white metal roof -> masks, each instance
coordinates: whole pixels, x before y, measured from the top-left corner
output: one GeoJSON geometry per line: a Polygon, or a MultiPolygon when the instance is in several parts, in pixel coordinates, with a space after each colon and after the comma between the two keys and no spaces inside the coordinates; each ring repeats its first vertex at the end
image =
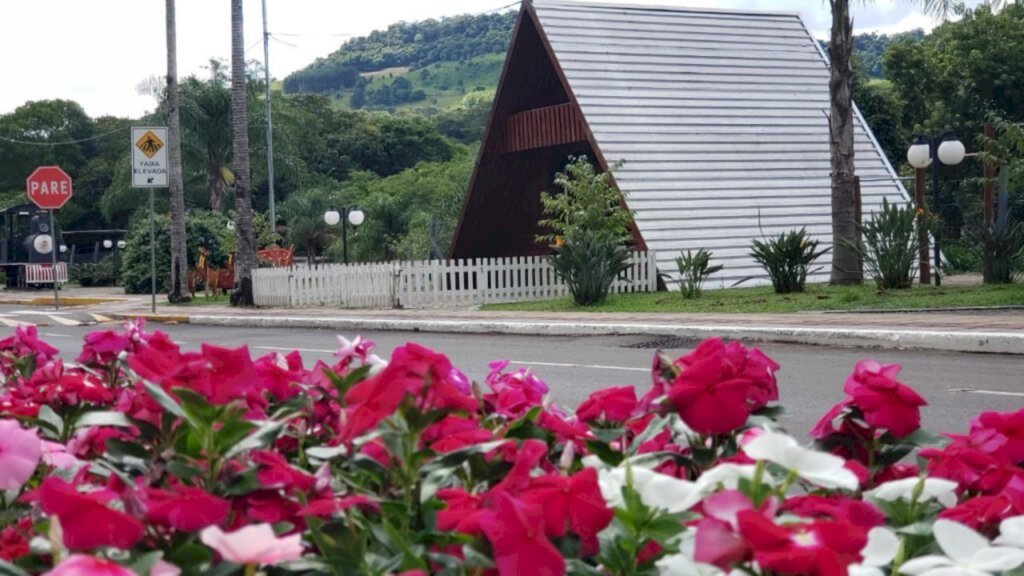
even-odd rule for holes
{"type": "MultiPolygon", "coordinates": [[[[660,271],[677,276],[675,259],[681,251],[703,248],[713,252],[713,261],[726,267],[707,284],[718,288],[755,275],[768,281],[750,255],[751,239],[803,227],[825,245],[831,244],[828,69],[826,57],[797,14],[574,2],[559,0],[533,0],[533,7],[607,163],[625,162],[615,175],[649,249],[657,250],[660,271]]],[[[864,215],[879,207],[883,198],[904,203],[908,195],[858,112],[855,137],[856,171],[861,178],[864,215]]],[[[831,267],[829,254],[815,262],[821,268],[814,280],[826,280],[831,267]]]]}

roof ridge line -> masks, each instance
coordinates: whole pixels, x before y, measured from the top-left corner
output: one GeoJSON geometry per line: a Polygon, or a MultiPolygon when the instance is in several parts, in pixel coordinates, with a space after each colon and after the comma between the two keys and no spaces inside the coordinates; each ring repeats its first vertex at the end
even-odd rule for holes
{"type": "Polygon", "coordinates": [[[747,9],[735,9],[713,8],[635,3],[618,0],[611,2],[588,0],[525,0],[523,1],[540,8],[547,6],[555,6],[589,8],[605,8],[650,11],[677,12],[763,16],[783,16],[800,18],[800,13],[796,11],[778,11],[747,9]]]}

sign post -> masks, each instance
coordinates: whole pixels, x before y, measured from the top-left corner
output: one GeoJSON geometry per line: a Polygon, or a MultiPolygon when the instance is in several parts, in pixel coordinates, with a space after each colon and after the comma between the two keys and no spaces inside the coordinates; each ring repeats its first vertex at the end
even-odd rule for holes
{"type": "Polygon", "coordinates": [[[156,313],[156,262],[155,239],[155,188],[168,188],[167,127],[132,127],[132,185],[136,188],[149,188],[150,245],[151,267],[151,312],[156,313]]]}
{"type": "Polygon", "coordinates": [[[55,309],[59,310],[59,289],[57,277],[57,257],[59,245],[56,235],[54,211],[67,203],[73,195],[72,178],[59,167],[55,166],[44,166],[36,169],[26,180],[27,196],[36,206],[49,212],[49,225],[51,261],[51,271],[54,294],[55,309]]]}

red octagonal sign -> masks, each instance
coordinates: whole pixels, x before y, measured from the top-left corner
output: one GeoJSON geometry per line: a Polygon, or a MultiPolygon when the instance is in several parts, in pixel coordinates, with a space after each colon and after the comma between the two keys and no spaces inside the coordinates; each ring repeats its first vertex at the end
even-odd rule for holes
{"type": "Polygon", "coordinates": [[[27,179],[27,194],[29,199],[41,209],[60,209],[72,196],[72,179],[58,166],[44,166],[36,169],[27,179]]]}

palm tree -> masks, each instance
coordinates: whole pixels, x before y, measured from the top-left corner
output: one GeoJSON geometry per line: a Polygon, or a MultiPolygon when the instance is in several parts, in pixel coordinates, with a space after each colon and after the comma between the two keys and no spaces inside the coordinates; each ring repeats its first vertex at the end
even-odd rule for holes
{"type": "Polygon", "coordinates": [[[183,175],[182,170],[181,137],[176,55],[176,23],[175,0],[166,0],[167,84],[168,131],[169,191],[171,210],[171,283],[168,298],[171,303],[187,302],[191,299],[186,280],[188,271],[183,175]]]}
{"type": "MultiPolygon", "coordinates": [[[[851,66],[853,47],[852,19],[850,13],[851,0],[829,0],[832,16],[831,36],[829,46],[830,74],[830,110],[829,121],[830,141],[832,226],[833,230],[832,267],[830,280],[831,284],[860,284],[863,280],[863,273],[860,261],[852,248],[857,236],[855,217],[853,74],[851,66]]],[[[948,17],[960,3],[956,0],[913,0],[928,13],[944,18],[948,17]]],[[[988,3],[995,7],[1019,0],[992,0],[988,3]]]]}
{"type": "Polygon", "coordinates": [[[223,212],[224,196],[227,190],[229,177],[227,171],[231,157],[233,143],[231,122],[232,106],[231,94],[226,84],[227,79],[216,61],[211,61],[212,77],[207,81],[189,77],[183,84],[182,119],[183,124],[185,152],[196,164],[204,167],[204,176],[209,193],[209,204],[211,211],[223,212]]]}
{"type": "Polygon", "coordinates": [[[244,36],[243,31],[243,0],[231,0],[232,57],[231,62],[232,80],[231,84],[234,180],[236,201],[236,232],[235,277],[236,289],[231,299],[233,305],[253,306],[252,279],[252,270],[256,265],[255,243],[252,214],[250,154],[248,127],[244,36]]]}

